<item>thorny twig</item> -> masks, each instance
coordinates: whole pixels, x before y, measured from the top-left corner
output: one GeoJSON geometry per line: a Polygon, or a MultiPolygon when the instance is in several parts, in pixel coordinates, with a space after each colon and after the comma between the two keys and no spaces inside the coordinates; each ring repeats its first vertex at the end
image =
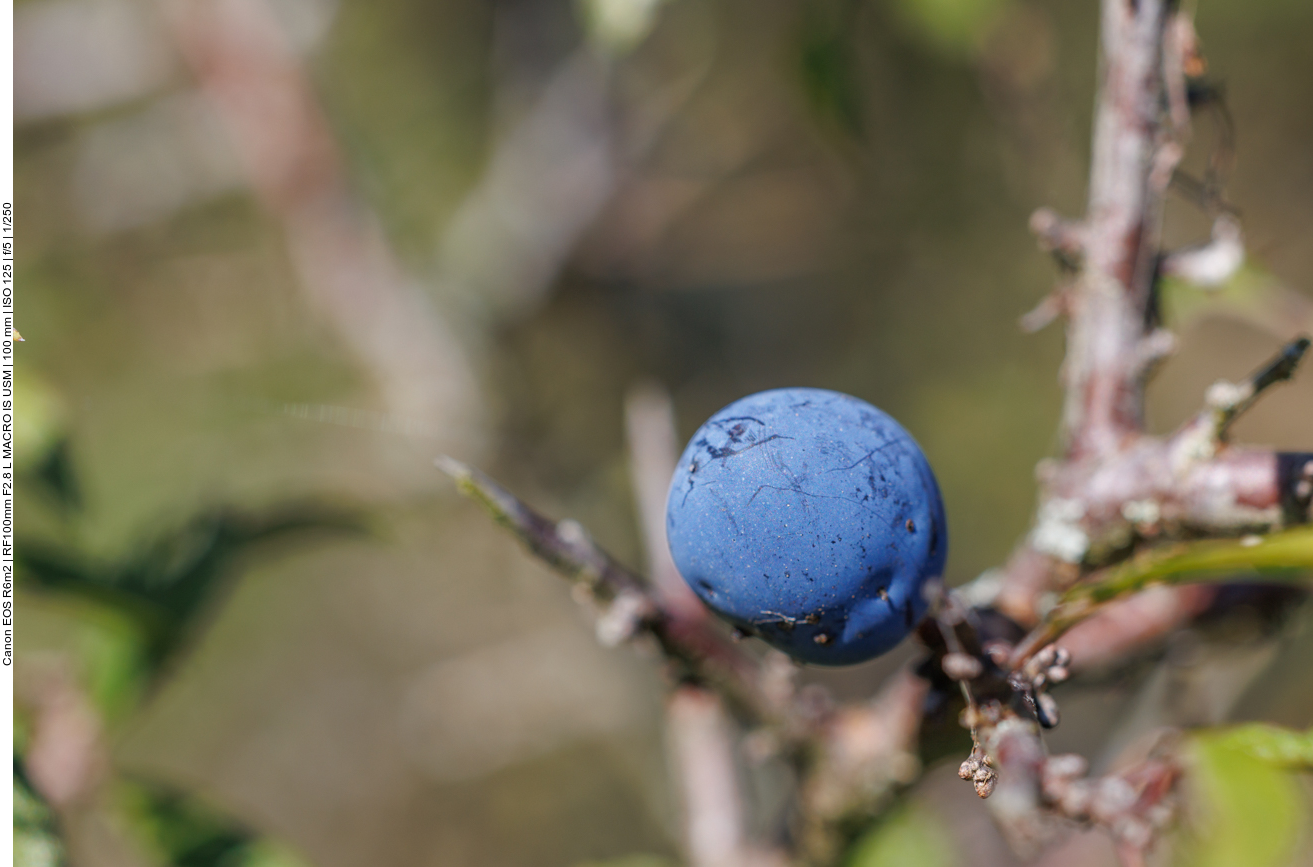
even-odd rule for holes
{"type": "MultiPolygon", "coordinates": [[[[1064,455],[1041,467],[1041,502],[1035,528],[1004,568],[990,602],[1024,626],[1039,625],[1027,639],[996,654],[1009,672],[1009,683],[1042,725],[1056,725],[1058,708],[1043,688],[1083,660],[1050,642],[1094,611],[1094,599],[1079,598],[1045,618],[1046,599],[1101,568],[1114,564],[1145,543],[1191,535],[1229,536],[1270,530],[1308,520],[1309,457],[1232,446],[1226,441],[1230,424],[1269,386],[1290,377],[1309,344],[1305,337],[1293,341],[1244,383],[1214,385],[1199,416],[1165,439],[1148,436],[1143,425],[1144,384],[1154,367],[1175,346],[1172,336],[1157,325],[1155,282],[1166,273],[1211,286],[1227,280],[1244,259],[1239,225],[1229,212],[1217,216],[1211,244],[1172,255],[1159,252],[1162,201],[1188,137],[1187,78],[1203,68],[1189,19],[1168,0],[1103,0],[1101,76],[1088,213],[1080,223],[1064,221],[1047,211],[1038,212],[1031,226],[1068,273],[1055,298],[1027,319],[1033,326],[1058,313],[1068,314],[1068,350],[1065,364],[1064,455]]],[[[967,721],[980,743],[961,771],[986,796],[1014,846],[1030,850],[1048,836],[1050,814],[1102,825],[1112,832],[1125,863],[1137,863],[1169,816],[1169,793],[1180,770],[1169,754],[1150,758],[1117,775],[1086,782],[1079,757],[1047,756],[1036,724],[1017,712],[1014,695],[986,692],[967,709],[967,721]]],[[[1078,651],[1116,646],[1128,651],[1178,625],[1212,599],[1208,590],[1173,588],[1149,598],[1153,604],[1092,621],[1078,651]]]]}

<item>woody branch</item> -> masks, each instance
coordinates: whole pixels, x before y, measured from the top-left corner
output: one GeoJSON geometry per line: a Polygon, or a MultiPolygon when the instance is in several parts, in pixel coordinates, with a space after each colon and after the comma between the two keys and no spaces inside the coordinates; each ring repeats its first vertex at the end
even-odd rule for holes
{"type": "MultiPolygon", "coordinates": [[[[1162,252],[1160,234],[1164,198],[1188,139],[1190,122],[1185,79],[1202,68],[1190,19],[1170,0],[1102,0],[1100,69],[1088,211],[1080,222],[1065,221],[1044,209],[1031,224],[1070,277],[1027,321],[1034,325],[1054,311],[1067,314],[1068,349],[1064,367],[1063,454],[1040,467],[1040,504],[1034,528],[1004,568],[998,590],[988,602],[1026,628],[1040,623],[1046,598],[1156,540],[1190,535],[1229,536],[1270,530],[1308,520],[1313,456],[1230,445],[1229,426],[1268,387],[1290,377],[1309,344],[1305,337],[1291,342],[1273,360],[1242,382],[1215,384],[1198,415],[1168,437],[1149,436],[1144,429],[1144,385],[1156,366],[1174,347],[1174,337],[1157,323],[1156,283],[1165,267],[1181,274],[1185,257],[1162,252]]],[[[1032,851],[1051,834],[1055,814],[1110,829],[1125,864],[1139,863],[1170,814],[1170,794],[1180,771],[1168,748],[1115,775],[1085,780],[1085,762],[1076,756],[1048,756],[1038,731],[1057,724],[1057,706],[1044,690],[1086,661],[1048,643],[1052,631],[1039,630],[1014,648],[996,641],[975,671],[958,672],[958,679],[978,687],[965,716],[977,746],[960,771],[990,803],[1005,832],[1019,849],[1032,851]],[[1017,713],[1017,693],[1031,706],[1032,714],[1017,713]]],[[[1085,625],[1099,640],[1074,643],[1082,652],[1133,651],[1199,612],[1213,598],[1210,590],[1188,587],[1166,591],[1146,606],[1136,597],[1085,625]]],[[[1239,266],[1239,231],[1226,208],[1218,219],[1207,278],[1215,282],[1220,268],[1239,266]]]]}

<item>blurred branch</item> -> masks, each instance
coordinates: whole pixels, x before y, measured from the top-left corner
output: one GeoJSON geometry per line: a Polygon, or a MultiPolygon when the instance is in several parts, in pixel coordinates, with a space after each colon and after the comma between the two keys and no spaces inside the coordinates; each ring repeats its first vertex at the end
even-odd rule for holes
{"type": "Polygon", "coordinates": [[[781,854],[755,850],[746,839],[744,807],[738,784],[732,724],[717,693],[698,686],[686,684],[678,687],[668,701],[666,714],[670,754],[676,766],[675,773],[680,782],[685,819],[685,843],[690,867],[783,867],[784,860],[781,854]]]}
{"type": "Polygon", "coordinates": [[[668,393],[654,382],[631,389],[626,401],[626,428],[629,446],[631,474],[650,574],[657,590],[667,605],[680,611],[681,617],[693,619],[706,617],[706,609],[679,574],[669,550],[665,527],[666,501],[679,453],[672,406],[668,393]]]}
{"type": "Polygon", "coordinates": [[[538,100],[495,146],[481,179],[465,197],[443,233],[436,258],[448,290],[461,297],[473,313],[515,315],[537,303],[547,294],[586,230],[613,195],[617,172],[616,135],[610,87],[611,63],[585,46],[571,55],[553,71],[538,100]]]}
{"type": "Polygon", "coordinates": [[[1183,146],[1165,125],[1162,110],[1165,99],[1162,69],[1174,59],[1164,56],[1163,40],[1175,6],[1168,0],[1132,4],[1117,0],[1102,2],[1102,66],[1096,114],[1089,205],[1084,224],[1084,262],[1068,326],[1068,350],[1063,376],[1068,395],[1062,423],[1069,460],[1119,452],[1126,437],[1142,429],[1143,343],[1147,333],[1145,318],[1159,237],[1162,196],[1183,146]]]}
{"type": "Polygon", "coordinates": [[[391,415],[413,420],[414,433],[451,437],[460,435],[479,413],[473,376],[458,340],[415,284],[406,278],[375,219],[350,191],[341,154],[307,76],[265,0],[161,0],[177,46],[225,122],[257,197],[283,227],[290,257],[308,298],[328,319],[377,380],[391,415]]]}
{"type": "Polygon", "coordinates": [[[1276,384],[1291,378],[1310,345],[1310,338],[1302,336],[1291,341],[1268,362],[1240,383],[1218,381],[1207,392],[1204,408],[1192,424],[1187,425],[1173,438],[1187,448],[1209,449],[1224,441],[1232,423],[1253,405],[1265,390],[1276,384]],[[1200,434],[1204,437],[1202,446],[1190,442],[1191,436],[1200,434]]]}
{"type": "Polygon", "coordinates": [[[800,812],[799,843],[809,864],[832,864],[843,854],[855,833],[863,829],[890,802],[899,788],[914,782],[921,769],[916,756],[917,740],[929,684],[905,669],[890,678],[871,702],[840,707],[826,717],[823,737],[808,760],[800,787],[800,812]]]}
{"type": "Polygon", "coordinates": [[[109,770],[109,759],[100,717],[91,700],[80,686],[66,659],[49,659],[32,663],[24,668],[16,686],[18,704],[32,715],[32,733],[24,759],[26,773],[36,792],[58,813],[89,801],[104,780],[109,770]]]}

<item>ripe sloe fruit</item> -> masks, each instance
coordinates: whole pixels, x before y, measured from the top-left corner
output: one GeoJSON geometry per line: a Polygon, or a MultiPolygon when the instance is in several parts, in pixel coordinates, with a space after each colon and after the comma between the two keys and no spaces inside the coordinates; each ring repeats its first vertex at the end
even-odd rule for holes
{"type": "Polygon", "coordinates": [[[708,420],[691,439],[674,474],[667,504],[667,531],[673,558],[681,574],[703,602],[726,620],[804,662],[833,666],[862,662],[889,650],[911,631],[926,611],[925,582],[942,574],[947,551],[946,521],[938,485],[920,447],[893,418],[857,397],[809,387],[764,391],[735,401],[708,420]]]}

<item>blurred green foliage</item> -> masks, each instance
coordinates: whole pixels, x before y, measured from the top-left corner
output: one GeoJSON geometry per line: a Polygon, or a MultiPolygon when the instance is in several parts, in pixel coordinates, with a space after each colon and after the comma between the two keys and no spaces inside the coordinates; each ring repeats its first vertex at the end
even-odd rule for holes
{"type": "Polygon", "coordinates": [[[14,764],[13,796],[14,800],[13,830],[14,836],[13,863],[18,867],[65,867],[67,862],[52,812],[32,787],[22,768],[21,762],[16,756],[14,764]]]}
{"type": "Polygon", "coordinates": [[[255,545],[310,533],[359,532],[362,528],[358,518],[341,511],[331,511],[318,504],[288,506],[258,517],[221,509],[201,515],[141,547],[133,556],[114,562],[100,562],[80,554],[67,544],[55,545],[39,540],[23,540],[15,557],[17,573],[27,589],[70,595],[95,602],[131,622],[135,640],[140,643],[142,674],[151,679],[161,672],[180,648],[197,631],[199,618],[208,613],[232,576],[236,559],[255,545]]]}
{"type": "Polygon", "coordinates": [[[1245,725],[1224,728],[1209,734],[1208,738],[1216,747],[1239,751],[1254,759],[1287,769],[1307,771],[1313,769],[1313,730],[1297,731],[1261,723],[1252,723],[1245,725]]]}
{"type": "Polygon", "coordinates": [[[894,6],[901,20],[918,36],[935,49],[954,59],[964,59],[970,56],[1008,6],[1009,0],[889,0],[894,6]]]}
{"type": "Polygon", "coordinates": [[[904,805],[881,817],[873,828],[855,843],[846,862],[847,867],[951,867],[959,863],[957,853],[942,822],[919,808],[904,805]]]}
{"type": "Polygon", "coordinates": [[[1187,781],[1188,805],[1187,834],[1177,850],[1176,864],[1200,867],[1231,867],[1243,864],[1252,867],[1275,867],[1289,863],[1304,832],[1304,819],[1307,810],[1306,794],[1295,772],[1256,754],[1280,747],[1293,733],[1282,735],[1270,729],[1261,732],[1252,729],[1198,733],[1192,739],[1190,774],[1187,781]]]}
{"type": "Polygon", "coordinates": [[[306,867],[305,860],[284,845],[264,838],[234,822],[232,818],[206,805],[195,796],[148,784],[124,781],[117,784],[116,799],[122,807],[122,813],[139,840],[159,862],[176,867],[306,867]]]}
{"type": "Polygon", "coordinates": [[[802,43],[800,51],[801,79],[811,106],[822,121],[828,121],[848,135],[860,135],[863,131],[863,107],[862,78],[856,64],[857,50],[854,27],[861,7],[861,0],[814,0],[804,6],[802,23],[799,29],[802,43]]]}

